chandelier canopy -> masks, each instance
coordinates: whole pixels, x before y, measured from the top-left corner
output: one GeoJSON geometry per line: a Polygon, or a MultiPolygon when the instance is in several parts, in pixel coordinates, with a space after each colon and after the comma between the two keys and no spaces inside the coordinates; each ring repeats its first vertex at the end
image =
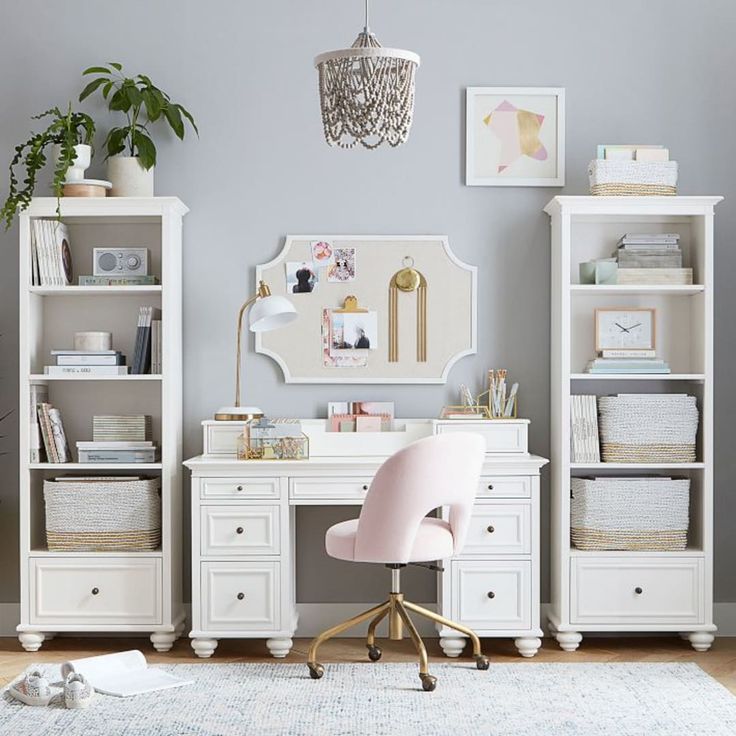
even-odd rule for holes
{"type": "Polygon", "coordinates": [[[382,47],[368,26],[368,0],[366,0],[366,25],[351,47],[323,53],[317,56],[314,62],[319,74],[320,102],[325,138],[328,145],[351,149],[358,143],[368,149],[375,149],[384,142],[395,148],[407,140],[413,120],[415,84],[415,72],[420,63],[420,56],[408,50],[382,47]]]}

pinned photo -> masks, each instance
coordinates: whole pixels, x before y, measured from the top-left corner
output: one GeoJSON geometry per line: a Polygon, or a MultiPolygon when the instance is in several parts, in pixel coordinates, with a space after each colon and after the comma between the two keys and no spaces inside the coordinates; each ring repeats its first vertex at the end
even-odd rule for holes
{"type": "Polygon", "coordinates": [[[312,260],[315,267],[320,268],[326,267],[334,262],[334,250],[331,244],[326,241],[312,241],[311,246],[312,260]]]}
{"type": "Polygon", "coordinates": [[[377,341],[378,325],[377,312],[373,311],[352,313],[348,312],[333,312],[331,316],[331,351],[356,350],[377,350],[377,341]]]}
{"type": "Polygon", "coordinates": [[[327,273],[327,281],[333,283],[341,283],[355,280],[356,276],[356,249],[352,247],[335,248],[333,254],[334,262],[328,266],[327,273]]]}
{"type": "Polygon", "coordinates": [[[312,293],[316,287],[319,281],[318,272],[310,263],[295,261],[286,262],[286,274],[287,292],[291,294],[312,293]]]}

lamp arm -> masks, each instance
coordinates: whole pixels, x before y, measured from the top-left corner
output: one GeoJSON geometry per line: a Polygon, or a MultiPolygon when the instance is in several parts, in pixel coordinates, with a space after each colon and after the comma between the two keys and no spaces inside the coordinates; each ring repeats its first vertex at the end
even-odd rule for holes
{"type": "Polygon", "coordinates": [[[258,293],[246,301],[241,307],[238,314],[237,326],[236,357],[236,378],[235,407],[240,407],[241,368],[241,341],[243,316],[248,307],[252,305],[262,294],[258,293]]]}

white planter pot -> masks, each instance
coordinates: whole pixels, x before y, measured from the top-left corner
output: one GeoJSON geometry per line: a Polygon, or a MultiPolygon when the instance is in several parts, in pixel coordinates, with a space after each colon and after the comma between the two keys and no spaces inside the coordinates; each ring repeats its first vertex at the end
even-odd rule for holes
{"type": "MultiPolygon", "coordinates": [[[[67,170],[65,180],[66,183],[73,182],[78,182],[84,179],[85,171],[91,164],[92,150],[91,146],[87,144],[79,144],[74,147],[76,156],[71,165],[67,170]]],[[[61,145],[55,144],[53,148],[53,159],[55,164],[58,162],[61,154],[61,145]]]]}
{"type": "Polygon", "coordinates": [[[113,156],[108,159],[107,166],[107,177],[112,184],[112,188],[108,195],[122,197],[154,197],[154,168],[147,170],[142,167],[138,157],[122,156],[113,156]]]}

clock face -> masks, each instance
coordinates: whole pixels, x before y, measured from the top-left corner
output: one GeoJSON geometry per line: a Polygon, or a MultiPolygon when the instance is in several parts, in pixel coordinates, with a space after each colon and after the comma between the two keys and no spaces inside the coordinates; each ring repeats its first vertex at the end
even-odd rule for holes
{"type": "Polygon", "coordinates": [[[597,309],[595,313],[596,341],[596,350],[617,349],[653,349],[655,336],[655,309],[597,309]]]}

